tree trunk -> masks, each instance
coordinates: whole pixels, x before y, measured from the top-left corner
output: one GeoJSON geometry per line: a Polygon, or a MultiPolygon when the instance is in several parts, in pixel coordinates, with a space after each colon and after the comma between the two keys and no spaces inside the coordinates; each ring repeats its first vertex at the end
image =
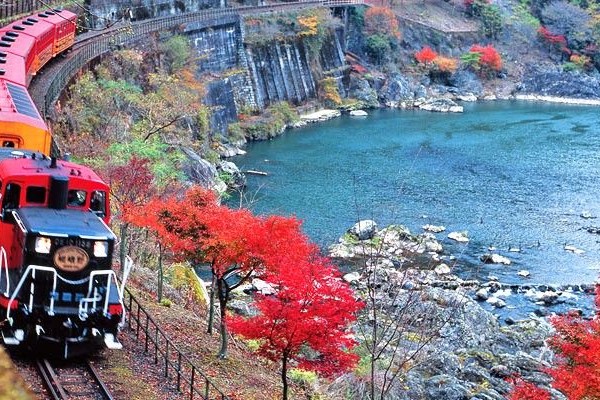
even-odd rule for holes
{"type": "Polygon", "coordinates": [[[208,313],[209,311],[208,318],[208,326],[207,333],[212,335],[213,331],[215,310],[215,306],[216,284],[216,277],[213,272],[210,291],[209,306],[208,313]]]}
{"type": "Polygon", "coordinates": [[[163,293],[163,283],[164,275],[162,261],[162,256],[163,250],[161,245],[159,243],[159,247],[158,268],[158,281],[157,294],[158,302],[161,302],[163,293]]]}
{"type": "Polygon", "coordinates": [[[287,370],[287,354],[284,353],[283,357],[282,358],[282,365],[281,376],[283,388],[282,393],[282,400],[287,400],[288,398],[288,391],[287,370]]]}
{"type": "Polygon", "coordinates": [[[128,231],[129,223],[122,223],[120,226],[120,241],[119,258],[121,270],[121,279],[124,280],[125,276],[125,265],[127,253],[128,239],[128,231]]]}
{"type": "Polygon", "coordinates": [[[220,335],[221,347],[219,351],[218,357],[222,359],[227,358],[228,344],[228,334],[226,322],[226,312],[227,298],[228,294],[223,279],[217,279],[218,292],[220,311],[220,335]]]}

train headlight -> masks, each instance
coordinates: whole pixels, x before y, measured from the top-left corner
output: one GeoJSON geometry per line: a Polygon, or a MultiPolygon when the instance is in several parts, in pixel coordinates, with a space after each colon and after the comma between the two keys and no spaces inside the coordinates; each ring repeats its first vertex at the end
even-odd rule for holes
{"type": "Polygon", "coordinates": [[[108,255],[108,242],[104,241],[95,241],[94,244],[93,248],[93,252],[95,257],[107,257],[108,255]]]}
{"type": "Polygon", "coordinates": [[[50,238],[42,237],[37,237],[35,241],[35,252],[43,254],[48,254],[50,253],[51,245],[51,240],[50,238]]]}

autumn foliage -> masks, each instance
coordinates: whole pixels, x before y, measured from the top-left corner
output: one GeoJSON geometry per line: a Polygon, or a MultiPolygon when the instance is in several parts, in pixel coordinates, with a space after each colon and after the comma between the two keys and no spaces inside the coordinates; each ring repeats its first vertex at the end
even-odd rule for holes
{"type": "Polygon", "coordinates": [[[479,64],[482,68],[496,71],[500,71],[502,67],[502,61],[501,57],[496,49],[492,45],[482,46],[476,44],[471,47],[470,52],[476,53],[480,53],[479,64]]]}
{"type": "Polygon", "coordinates": [[[210,266],[214,279],[213,290],[218,296],[220,314],[221,358],[226,356],[229,329],[245,337],[260,340],[259,354],[282,363],[282,377],[285,399],[287,387],[287,369],[290,364],[331,376],[351,368],[356,363],[356,356],[350,352],[355,343],[350,334],[350,325],[355,319],[354,313],[363,306],[355,300],[351,289],[340,279],[339,274],[328,260],[319,255],[319,249],[302,233],[300,220],[280,216],[258,217],[244,209],[231,209],[218,203],[216,196],[209,190],[193,187],[183,195],[152,199],[142,206],[130,208],[125,220],[138,226],[147,228],[156,234],[161,244],[171,252],[175,261],[188,261],[194,265],[202,264],[210,266]],[[226,309],[231,291],[252,277],[259,277],[273,288],[272,293],[256,296],[256,307],[260,312],[257,316],[247,319],[234,317],[232,321],[226,309]]]}
{"type": "Polygon", "coordinates": [[[393,11],[389,8],[385,7],[370,7],[365,11],[364,18],[364,27],[366,35],[371,35],[380,34],[393,37],[399,39],[401,35],[397,18],[393,11]]]}
{"type": "Polygon", "coordinates": [[[516,378],[511,381],[515,385],[508,398],[508,400],[551,400],[550,394],[545,390],[539,388],[530,382],[528,382],[520,378],[516,378]]]}
{"type": "Polygon", "coordinates": [[[415,55],[415,59],[416,59],[418,63],[427,65],[428,64],[434,61],[438,55],[435,51],[434,51],[428,46],[424,46],[421,50],[416,52],[415,55]]]}
{"type": "MultiPolygon", "coordinates": [[[[596,287],[596,317],[590,320],[584,319],[579,313],[570,313],[566,315],[554,317],[551,321],[556,331],[548,342],[556,354],[555,365],[546,371],[553,379],[551,386],[560,391],[570,400],[584,400],[600,398],[600,320],[598,312],[600,311],[600,289],[596,287]]],[[[524,399],[539,400],[551,399],[548,392],[520,379],[511,394],[510,400],[524,399]],[[526,393],[530,393],[530,397],[519,397],[526,393]]]]}

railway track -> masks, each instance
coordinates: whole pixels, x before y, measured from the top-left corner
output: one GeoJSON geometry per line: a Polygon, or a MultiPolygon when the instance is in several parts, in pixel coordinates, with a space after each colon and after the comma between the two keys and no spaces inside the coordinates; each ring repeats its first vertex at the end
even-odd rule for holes
{"type": "Polygon", "coordinates": [[[39,359],[35,361],[37,370],[48,393],[49,399],[54,400],[112,400],[114,399],[99,376],[97,370],[92,366],[88,360],[75,362],[63,363],[52,361],[45,359],[39,359]]]}

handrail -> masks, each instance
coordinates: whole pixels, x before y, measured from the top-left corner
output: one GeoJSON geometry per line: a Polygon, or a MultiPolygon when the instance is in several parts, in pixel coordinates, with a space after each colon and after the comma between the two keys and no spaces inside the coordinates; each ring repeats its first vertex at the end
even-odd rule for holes
{"type": "Polygon", "coordinates": [[[209,400],[231,400],[185,355],[177,347],[167,336],[140,303],[126,287],[124,293],[129,299],[125,301],[129,314],[129,330],[135,331],[136,339],[139,343],[144,343],[144,353],[153,353],[155,366],[160,361],[163,365],[165,378],[175,379],[177,390],[185,394],[191,400],[195,398],[209,400]],[[143,334],[143,338],[139,337],[143,334]]]}

